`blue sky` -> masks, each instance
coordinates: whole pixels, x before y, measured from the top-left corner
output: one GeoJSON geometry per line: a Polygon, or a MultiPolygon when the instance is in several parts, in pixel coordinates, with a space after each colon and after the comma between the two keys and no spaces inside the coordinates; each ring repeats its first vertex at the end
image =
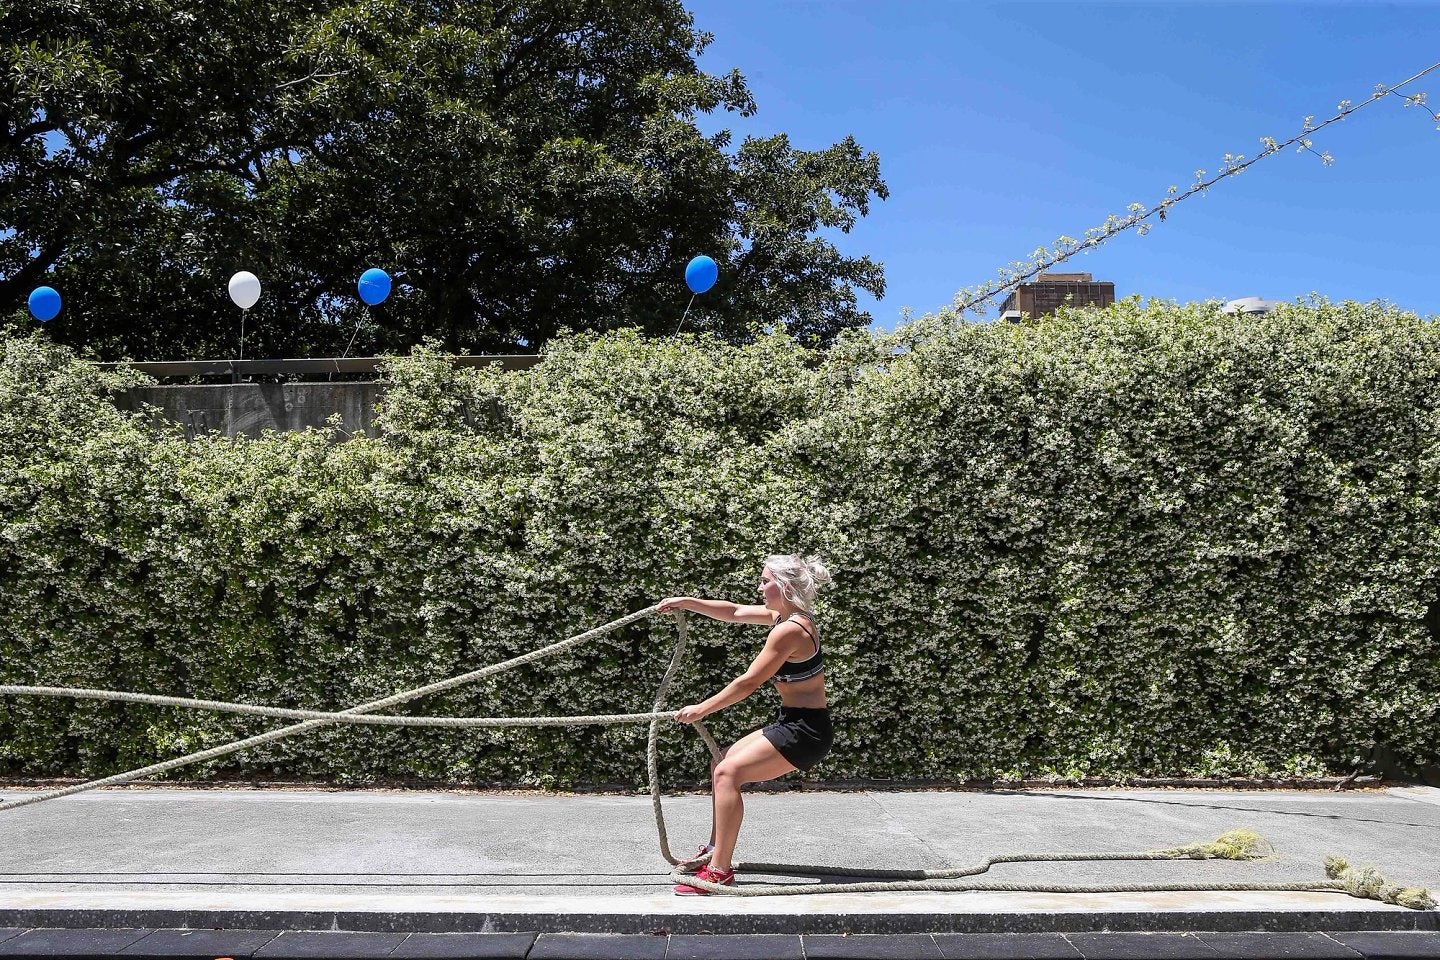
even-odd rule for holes
{"type": "MultiPolygon", "coordinates": [[[[888,290],[882,302],[860,294],[879,328],[894,328],[903,306],[927,314],[1061,235],[1077,237],[1134,202],[1154,205],[1172,184],[1186,190],[1198,170],[1217,173],[1225,153],[1257,155],[1262,135],[1282,141],[1301,131],[1305,116],[1328,119],[1342,100],[1365,102],[1377,83],[1393,85],[1440,60],[1440,4],[1022,3],[994,6],[923,0],[685,0],[699,27],[716,36],[700,63],[710,73],[741,69],[760,108],[751,119],[721,113],[701,119],[704,130],[730,128],[737,137],[785,132],[799,148],[819,149],[850,135],[878,155],[891,195],[837,243],[846,253],[869,255],[885,264],[888,290]]],[[[1317,292],[1333,299],[1383,299],[1425,315],[1440,314],[1440,131],[1430,115],[1392,95],[1315,135],[1315,149],[1335,157],[1328,168],[1313,154],[1285,150],[1177,206],[1146,237],[1127,232],[1059,267],[1115,282],[1117,294],[1190,301],[1258,296],[1286,300],[1317,292]]],[[[1439,69],[1404,90],[1430,92],[1432,110],[1440,111],[1439,69]]]]}

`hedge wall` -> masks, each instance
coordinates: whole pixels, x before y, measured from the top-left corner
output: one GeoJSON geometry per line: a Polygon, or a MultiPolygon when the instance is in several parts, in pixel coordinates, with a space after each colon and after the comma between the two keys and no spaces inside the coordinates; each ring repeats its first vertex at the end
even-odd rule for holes
{"type": "MultiPolygon", "coordinates": [[[[393,361],[380,439],[344,439],[334,432],[191,440],[112,407],[105,394],[138,375],[101,375],[36,337],[4,339],[0,381],[0,682],[105,687],[331,710],[495,661],[615,618],[672,593],[753,598],[759,563],[769,552],[818,551],[838,578],[821,609],[838,746],[812,777],[921,779],[1322,773],[1344,769],[1379,742],[1413,765],[1434,761],[1440,736],[1440,333],[1435,325],[1384,306],[1316,301],[1259,317],[1224,317],[1213,304],[1143,306],[1133,300],[1032,325],[966,325],[932,317],[886,337],[856,333],[822,356],[775,335],[740,349],[702,340],[647,341],[631,334],[563,339],[527,374],[454,369],[428,350],[393,361]]],[[[644,783],[643,729],[452,731],[329,729],[181,773],[369,782],[399,778],[486,784],[644,783]]],[[[269,729],[278,722],[130,705],[8,698],[0,711],[0,774],[98,776],[269,729]]],[[[543,665],[413,705],[414,712],[484,715],[647,710],[675,629],[659,617],[543,665]]],[[[702,621],[675,706],[702,699],[743,668],[763,637],[758,629],[702,621]]],[[[666,730],[666,772],[672,783],[704,780],[706,755],[691,732],[666,730]]],[[[714,719],[716,734],[733,738],[769,715],[775,695],[767,690],[714,719]]]]}

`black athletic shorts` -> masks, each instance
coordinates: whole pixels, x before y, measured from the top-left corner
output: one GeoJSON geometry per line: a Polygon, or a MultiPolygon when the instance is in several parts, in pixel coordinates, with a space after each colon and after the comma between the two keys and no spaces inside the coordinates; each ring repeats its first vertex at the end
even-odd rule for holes
{"type": "Polygon", "coordinates": [[[829,752],[833,743],[833,732],[828,708],[806,708],[781,706],[778,711],[777,720],[762,729],[762,733],[784,758],[800,770],[808,769],[821,761],[829,752]]]}

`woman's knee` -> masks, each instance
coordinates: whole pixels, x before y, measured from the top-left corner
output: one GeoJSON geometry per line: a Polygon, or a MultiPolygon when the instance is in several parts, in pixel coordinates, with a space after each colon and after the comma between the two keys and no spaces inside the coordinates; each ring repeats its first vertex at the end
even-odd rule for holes
{"type": "Polygon", "coordinates": [[[709,760],[709,765],[712,776],[717,768],[729,754],[734,744],[733,744],[722,749],[718,756],[712,755],[709,760]]]}
{"type": "Polygon", "coordinates": [[[740,775],[740,769],[738,765],[723,760],[712,769],[712,785],[716,787],[729,787],[738,788],[743,785],[740,775]]]}

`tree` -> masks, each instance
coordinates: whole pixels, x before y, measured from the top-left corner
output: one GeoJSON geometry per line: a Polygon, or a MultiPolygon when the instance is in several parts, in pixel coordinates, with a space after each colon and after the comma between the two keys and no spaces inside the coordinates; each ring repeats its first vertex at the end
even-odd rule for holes
{"type": "Polygon", "coordinates": [[[357,349],[402,349],[428,335],[451,347],[491,351],[536,348],[562,327],[601,330],[636,324],[651,334],[673,333],[686,293],[679,280],[686,260],[703,251],[721,263],[722,279],[686,324],[742,342],[756,326],[780,321],[821,343],[870,319],[856,307],[855,288],[884,295],[883,267],[866,257],[847,258],[817,233],[824,228],[848,230],[886,190],[875,157],[849,138],[819,152],[796,149],[785,136],[749,139],[732,151],[729,133],[703,136],[695,117],[720,109],[748,115],[756,108],[741,74],[705,75],[695,62],[709,41],[677,0],[550,0],[542,3],[322,2],[258,0],[41,0],[4,10],[0,98],[0,312],[14,311],[39,281],[65,292],[67,309],[53,324],[57,338],[106,356],[234,355],[237,321],[224,281],[239,268],[260,274],[267,291],[250,319],[247,353],[295,355],[339,351],[363,318],[357,349]],[[354,299],[354,279],[370,265],[390,271],[398,292],[368,313],[354,299]]]}

